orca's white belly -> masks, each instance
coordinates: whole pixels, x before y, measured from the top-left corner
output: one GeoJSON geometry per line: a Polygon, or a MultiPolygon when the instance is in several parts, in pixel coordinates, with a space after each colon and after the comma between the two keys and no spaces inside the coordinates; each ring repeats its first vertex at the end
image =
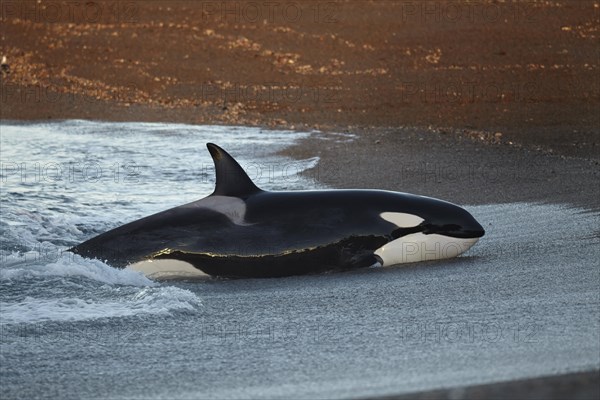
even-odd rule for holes
{"type": "Polygon", "coordinates": [[[424,234],[419,232],[404,236],[390,242],[381,247],[374,252],[383,262],[383,266],[405,263],[453,258],[465,252],[477,242],[480,238],[456,238],[438,234],[424,234]]]}
{"type": "Polygon", "coordinates": [[[183,261],[171,259],[155,259],[153,260],[145,260],[126,266],[130,269],[141,272],[150,278],[157,279],[196,278],[205,277],[210,277],[189,263],[183,261]]]}

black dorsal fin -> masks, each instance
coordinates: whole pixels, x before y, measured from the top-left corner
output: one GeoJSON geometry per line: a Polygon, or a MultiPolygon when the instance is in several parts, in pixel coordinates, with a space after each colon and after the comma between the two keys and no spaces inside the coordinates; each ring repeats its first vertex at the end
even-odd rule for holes
{"type": "Polygon", "coordinates": [[[236,160],[220,147],[211,143],[207,143],[207,147],[214,161],[216,177],[216,183],[213,195],[229,196],[236,197],[244,197],[252,194],[261,191],[252,181],[236,160]]]}

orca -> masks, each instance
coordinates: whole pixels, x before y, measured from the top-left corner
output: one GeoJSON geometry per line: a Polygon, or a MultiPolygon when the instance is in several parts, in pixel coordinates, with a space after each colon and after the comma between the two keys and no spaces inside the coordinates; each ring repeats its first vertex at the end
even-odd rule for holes
{"type": "Polygon", "coordinates": [[[485,234],[484,230],[470,213],[455,204],[424,196],[381,190],[317,190],[272,192],[258,188],[232,156],[217,145],[208,142],[207,146],[215,165],[216,181],[214,192],[205,198],[134,221],[99,235],[68,250],[85,257],[100,259],[115,267],[138,266],[163,260],[168,260],[211,276],[235,278],[254,278],[279,277],[376,266],[384,266],[455,257],[469,249],[485,234]]]}

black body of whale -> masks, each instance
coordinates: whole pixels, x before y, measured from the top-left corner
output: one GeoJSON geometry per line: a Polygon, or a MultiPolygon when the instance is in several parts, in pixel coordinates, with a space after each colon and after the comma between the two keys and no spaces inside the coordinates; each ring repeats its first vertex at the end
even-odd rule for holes
{"type": "Polygon", "coordinates": [[[128,223],[75,246],[70,251],[91,258],[99,258],[118,268],[148,260],[165,259],[183,261],[210,275],[229,277],[276,277],[364,267],[454,257],[470,247],[485,233],[480,224],[463,208],[441,200],[404,193],[376,190],[330,190],[271,192],[257,188],[236,161],[219,146],[207,144],[214,161],[217,179],[215,191],[208,197],[128,223]]]}

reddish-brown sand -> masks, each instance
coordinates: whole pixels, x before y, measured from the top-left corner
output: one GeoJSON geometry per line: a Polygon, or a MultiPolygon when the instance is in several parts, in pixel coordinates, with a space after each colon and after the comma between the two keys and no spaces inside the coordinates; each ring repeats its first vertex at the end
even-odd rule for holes
{"type": "Polygon", "coordinates": [[[582,0],[506,1],[290,1],[286,2],[218,1],[95,1],[91,2],[2,0],[0,55],[6,55],[11,74],[2,74],[1,119],[85,118],[115,120],[173,121],[360,130],[371,127],[421,126],[461,129],[475,137],[486,131],[488,140],[517,143],[571,155],[597,155],[599,151],[600,102],[599,69],[600,2],[582,0]]]}

